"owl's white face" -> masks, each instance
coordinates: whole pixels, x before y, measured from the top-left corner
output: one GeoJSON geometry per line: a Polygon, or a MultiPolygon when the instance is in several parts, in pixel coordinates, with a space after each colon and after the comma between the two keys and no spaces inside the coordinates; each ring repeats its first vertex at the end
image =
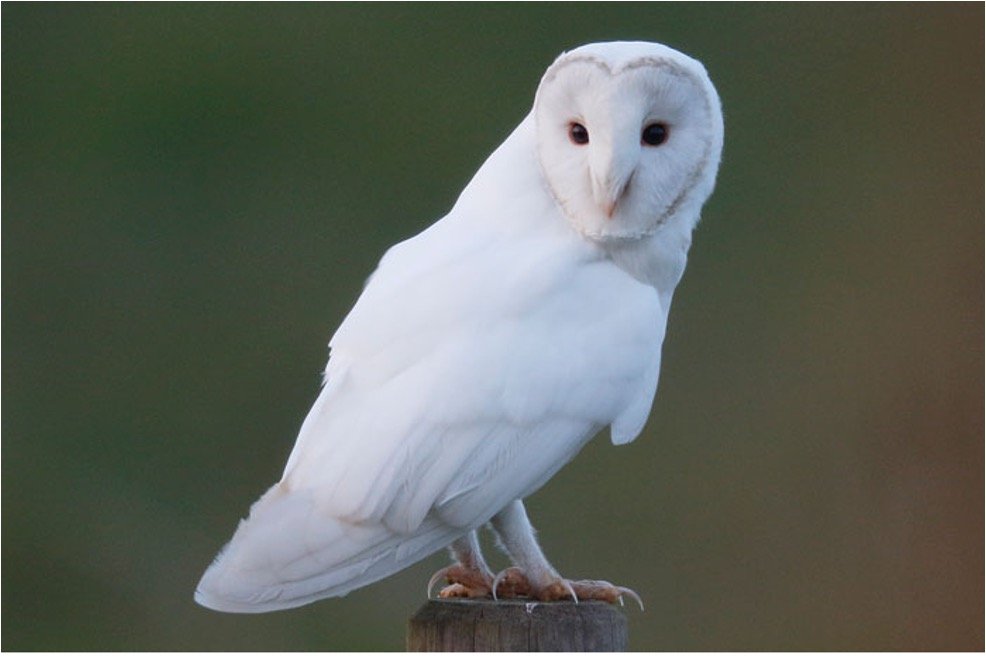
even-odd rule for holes
{"type": "Polygon", "coordinates": [[[722,145],[722,119],[718,97],[701,64],[682,54],[657,44],[613,43],[581,48],[562,55],[547,71],[538,90],[535,106],[539,159],[545,180],[566,216],[581,233],[594,239],[629,238],[650,234],[673,216],[687,212],[697,222],[699,209],[712,190],[722,145]]]}

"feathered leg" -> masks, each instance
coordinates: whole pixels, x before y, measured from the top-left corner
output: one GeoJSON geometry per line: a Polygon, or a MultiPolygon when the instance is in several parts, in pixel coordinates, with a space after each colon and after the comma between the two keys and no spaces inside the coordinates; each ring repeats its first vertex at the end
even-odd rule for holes
{"type": "Polygon", "coordinates": [[[517,499],[492,518],[492,525],[499,538],[501,544],[515,565],[497,575],[492,586],[499,594],[506,589],[544,601],[565,599],[582,600],[602,600],[610,603],[623,602],[624,595],[634,598],[643,610],[643,605],[638,595],[628,588],[615,586],[608,582],[591,580],[571,581],[560,576],[547,560],[537,542],[534,529],[530,523],[522,502],[517,499]]]}
{"type": "Polygon", "coordinates": [[[440,598],[476,598],[491,596],[493,581],[493,574],[483,558],[476,531],[471,532],[453,542],[449,547],[450,554],[456,563],[440,570],[433,575],[428,584],[428,594],[429,598],[433,586],[444,577],[449,584],[438,593],[440,598]]]}

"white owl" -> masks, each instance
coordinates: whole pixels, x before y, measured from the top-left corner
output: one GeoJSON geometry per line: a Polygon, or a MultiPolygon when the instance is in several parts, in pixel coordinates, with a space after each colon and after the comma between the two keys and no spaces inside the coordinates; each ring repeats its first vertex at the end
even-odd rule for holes
{"type": "Polygon", "coordinates": [[[701,63],[663,45],[638,41],[590,44],[562,54],[544,73],[531,112],[481,167],[447,215],[420,234],[390,249],[332,340],[324,386],[303,424],[281,479],[259,499],[199,583],[194,599],[204,606],[227,612],[261,612],[289,608],[345,593],[386,577],[449,545],[457,563],[435,575],[450,581],[442,596],[525,596],[545,600],[564,598],[614,600],[631,591],[602,581],[569,581],[558,574],[541,552],[521,500],[543,485],[595,435],[608,427],[613,444],[629,443],[641,432],[655,396],[668,312],[702,207],[713,188],[723,142],[723,123],[718,96],[701,63]],[[489,522],[515,567],[494,577],[480,553],[476,530],[489,522]]]}

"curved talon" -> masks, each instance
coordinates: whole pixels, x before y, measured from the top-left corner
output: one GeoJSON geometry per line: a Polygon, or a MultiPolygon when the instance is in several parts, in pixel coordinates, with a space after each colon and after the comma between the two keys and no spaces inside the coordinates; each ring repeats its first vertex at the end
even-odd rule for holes
{"type": "Polygon", "coordinates": [[[426,597],[431,600],[431,591],[435,584],[443,578],[446,577],[451,567],[446,566],[440,569],[433,574],[429,580],[427,586],[426,597]]]}
{"type": "Polygon", "coordinates": [[[494,601],[498,600],[497,592],[499,585],[506,573],[508,569],[504,569],[497,574],[494,578],[491,588],[492,597],[494,601]]]}
{"type": "Polygon", "coordinates": [[[623,597],[624,595],[629,597],[636,601],[642,611],[644,611],[644,605],[642,600],[636,592],[628,588],[624,587],[615,587],[620,594],[619,599],[622,606],[623,604],[623,597]]]}
{"type": "Polygon", "coordinates": [[[571,582],[563,579],[562,582],[565,588],[571,596],[573,602],[577,604],[579,603],[579,599],[573,587],[571,582]]]}

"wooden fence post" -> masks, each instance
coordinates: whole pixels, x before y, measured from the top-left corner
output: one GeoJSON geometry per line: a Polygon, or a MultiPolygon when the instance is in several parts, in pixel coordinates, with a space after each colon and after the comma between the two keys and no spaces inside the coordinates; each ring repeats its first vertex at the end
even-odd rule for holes
{"type": "Polygon", "coordinates": [[[425,604],[408,620],[407,651],[488,651],[507,652],[516,651],[533,652],[540,651],[563,652],[600,651],[613,652],[627,650],[628,634],[626,617],[618,607],[599,601],[574,602],[564,601],[546,603],[515,599],[497,601],[478,599],[432,599],[425,604]]]}

